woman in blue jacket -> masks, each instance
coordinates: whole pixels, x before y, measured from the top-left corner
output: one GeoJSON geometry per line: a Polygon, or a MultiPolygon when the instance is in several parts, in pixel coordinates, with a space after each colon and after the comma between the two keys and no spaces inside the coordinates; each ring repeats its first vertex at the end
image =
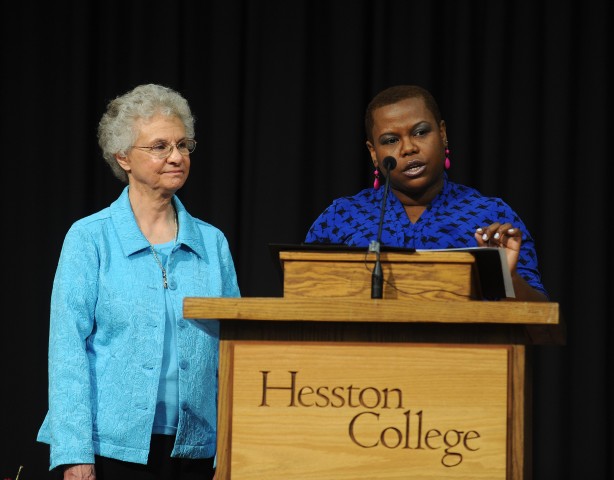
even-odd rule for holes
{"type": "Polygon", "coordinates": [[[53,284],[49,344],[49,409],[37,439],[50,444],[50,469],[60,472],[60,478],[81,480],[196,479],[213,478],[216,446],[216,417],[219,326],[216,320],[187,320],[182,317],[182,302],[185,297],[236,297],[240,295],[233,261],[225,235],[215,227],[190,215],[176,195],[189,176],[190,154],[195,150],[194,120],[187,101],[178,93],[161,85],[142,85],[111,101],[99,124],[98,137],[103,155],[116,177],[127,184],[120,197],[108,207],[73,224],[66,235],[53,284]]]}

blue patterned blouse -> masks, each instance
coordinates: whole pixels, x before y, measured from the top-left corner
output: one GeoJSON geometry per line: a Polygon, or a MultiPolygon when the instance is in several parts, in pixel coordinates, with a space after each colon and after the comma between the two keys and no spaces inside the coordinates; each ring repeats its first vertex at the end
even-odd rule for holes
{"type": "MultiPolygon", "coordinates": [[[[427,208],[416,223],[411,223],[401,203],[393,193],[389,191],[383,224],[381,246],[426,249],[463,248],[477,246],[474,234],[476,229],[497,222],[509,222],[523,231],[523,241],[516,271],[533,287],[546,294],[539,271],[534,241],[520,217],[500,198],[484,196],[473,188],[451,182],[446,175],[442,191],[427,208]]],[[[367,247],[372,240],[376,240],[380,216],[380,208],[385,189],[366,188],[355,195],[336,199],[315,221],[306,235],[305,243],[320,243],[367,247]]]]}

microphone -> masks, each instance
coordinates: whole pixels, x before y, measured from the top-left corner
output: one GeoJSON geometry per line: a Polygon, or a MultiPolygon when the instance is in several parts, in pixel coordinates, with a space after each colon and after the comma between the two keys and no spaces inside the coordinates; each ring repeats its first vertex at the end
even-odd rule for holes
{"type": "Polygon", "coordinates": [[[391,156],[388,156],[383,159],[382,165],[386,171],[385,187],[380,212],[380,216],[377,239],[371,242],[369,246],[369,251],[376,253],[376,261],[372,273],[371,299],[379,299],[383,298],[383,273],[380,260],[380,247],[383,222],[389,187],[390,172],[396,168],[397,163],[395,158],[391,156]]]}

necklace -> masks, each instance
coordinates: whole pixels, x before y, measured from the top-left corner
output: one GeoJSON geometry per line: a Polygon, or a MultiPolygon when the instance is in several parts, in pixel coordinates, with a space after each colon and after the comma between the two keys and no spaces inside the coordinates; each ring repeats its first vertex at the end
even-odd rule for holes
{"type": "MultiPolygon", "coordinates": [[[[163,280],[163,286],[166,290],[168,287],[168,283],[167,274],[166,270],[162,264],[152,244],[148,242],[150,246],[151,251],[155,260],[162,272],[163,280]]],[[[176,244],[178,233],[178,227],[177,216],[176,211],[174,217],[175,231],[174,244],[176,244]]]]}

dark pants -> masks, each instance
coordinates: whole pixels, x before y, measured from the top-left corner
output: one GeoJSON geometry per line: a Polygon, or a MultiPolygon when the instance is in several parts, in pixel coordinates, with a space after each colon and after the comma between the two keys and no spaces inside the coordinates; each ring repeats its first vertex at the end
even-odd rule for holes
{"type": "Polygon", "coordinates": [[[170,456],[174,443],[174,436],[164,435],[153,435],[147,465],[133,463],[95,456],[97,480],[211,480],[216,472],[213,468],[213,458],[205,459],[194,459],[172,458],[170,456]]]}

